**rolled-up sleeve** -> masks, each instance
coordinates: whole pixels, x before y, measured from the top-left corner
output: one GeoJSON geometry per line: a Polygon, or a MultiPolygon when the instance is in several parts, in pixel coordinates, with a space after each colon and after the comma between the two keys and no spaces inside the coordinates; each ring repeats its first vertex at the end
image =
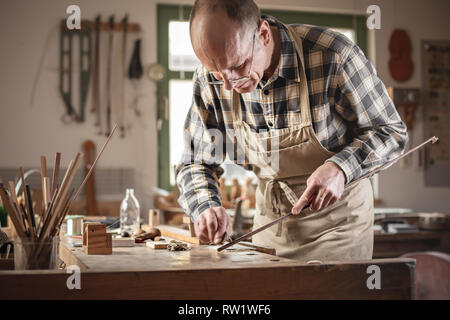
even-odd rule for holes
{"type": "Polygon", "coordinates": [[[224,160],[223,143],[220,142],[221,137],[225,136],[220,129],[211,104],[207,103],[210,99],[208,95],[210,88],[199,80],[196,72],[194,75],[194,80],[193,101],[184,124],[184,149],[182,158],[176,170],[176,181],[180,191],[179,203],[187,214],[195,221],[202,212],[209,208],[221,206],[221,198],[219,189],[218,180],[224,170],[219,166],[224,160]]]}
{"type": "Polygon", "coordinates": [[[384,85],[377,75],[375,69],[358,47],[354,46],[340,68],[337,77],[337,87],[335,95],[335,110],[348,124],[348,135],[353,137],[352,142],[326,161],[335,162],[345,173],[347,184],[368,172],[403,153],[408,139],[407,127],[401,119],[384,85]]]}

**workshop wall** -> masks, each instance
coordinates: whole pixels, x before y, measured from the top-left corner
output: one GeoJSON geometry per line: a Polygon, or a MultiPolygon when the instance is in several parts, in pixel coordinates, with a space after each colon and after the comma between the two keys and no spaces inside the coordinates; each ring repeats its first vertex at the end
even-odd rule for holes
{"type": "MultiPolygon", "coordinates": [[[[107,137],[97,135],[98,128],[94,127],[95,114],[89,114],[90,105],[89,100],[86,106],[86,121],[81,124],[74,123],[67,125],[59,120],[66,110],[59,92],[59,21],[68,16],[65,9],[72,4],[80,5],[82,19],[94,20],[96,15],[101,14],[104,22],[111,14],[116,14],[116,21],[128,13],[130,21],[139,23],[143,30],[142,39],[142,62],[144,67],[156,60],[156,29],[155,2],[143,0],[124,1],[120,0],[78,1],[43,0],[38,1],[28,0],[1,0],[0,5],[0,35],[2,43],[0,53],[0,103],[1,113],[0,120],[1,144],[0,168],[8,167],[13,168],[39,166],[40,155],[46,155],[48,163],[52,165],[55,152],[60,151],[63,156],[61,167],[67,167],[68,163],[81,148],[82,142],[87,139],[93,139],[97,146],[97,153],[107,137]],[[45,49],[45,54],[36,86],[34,100],[30,101],[36,76],[45,49]]],[[[118,134],[111,140],[97,168],[130,168],[135,170],[134,185],[144,213],[152,204],[152,189],[157,183],[157,155],[155,101],[155,85],[144,76],[140,92],[139,107],[143,116],[134,120],[124,139],[119,138],[118,134]]],[[[78,91],[73,91],[76,96],[78,91]]]]}
{"type": "MultiPolygon", "coordinates": [[[[142,57],[144,67],[156,61],[156,3],[167,3],[192,4],[194,1],[150,0],[98,0],[94,1],[28,0],[1,0],[0,5],[0,38],[1,42],[0,59],[0,113],[0,167],[38,166],[40,155],[44,154],[51,159],[57,150],[63,153],[63,166],[67,166],[68,162],[81,147],[83,140],[93,138],[99,148],[106,138],[96,135],[93,116],[88,117],[86,123],[65,125],[59,120],[65,109],[58,91],[59,45],[57,25],[61,18],[66,17],[65,10],[69,4],[80,5],[82,17],[92,19],[99,13],[105,18],[114,13],[119,18],[127,11],[131,21],[140,23],[143,30],[142,57]],[[33,102],[30,99],[43,50],[46,51],[33,102]]],[[[271,0],[256,0],[261,7],[286,10],[304,10],[341,13],[363,13],[370,4],[378,4],[381,9],[381,29],[371,33],[371,39],[376,45],[375,50],[371,51],[370,58],[375,63],[379,75],[387,86],[410,87],[421,87],[421,63],[420,40],[449,40],[450,21],[447,16],[450,6],[448,0],[338,0],[279,0],[276,7],[271,0]],[[396,27],[406,29],[412,41],[413,49],[412,56],[415,70],[411,80],[400,84],[391,79],[388,69],[389,52],[388,47],[390,35],[396,27]]],[[[155,86],[151,81],[144,79],[140,104],[143,116],[135,122],[124,140],[116,136],[112,141],[99,164],[99,168],[135,168],[135,186],[139,198],[144,208],[150,207],[152,202],[152,189],[157,185],[157,144],[155,86]]],[[[409,168],[396,165],[380,176],[380,196],[384,206],[409,207],[418,210],[449,212],[450,203],[449,188],[433,188],[424,186],[423,172],[414,166],[409,168]]],[[[422,111],[418,109],[412,138],[415,145],[423,139],[422,111]]]]}

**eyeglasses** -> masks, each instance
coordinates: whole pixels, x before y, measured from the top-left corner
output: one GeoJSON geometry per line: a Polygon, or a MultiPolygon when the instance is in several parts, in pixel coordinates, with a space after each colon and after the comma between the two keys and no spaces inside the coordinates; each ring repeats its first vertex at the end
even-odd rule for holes
{"type": "MultiPolygon", "coordinates": [[[[227,81],[236,86],[238,86],[241,84],[242,84],[250,79],[250,75],[252,68],[253,59],[256,33],[258,29],[258,28],[254,31],[253,38],[252,51],[251,58],[250,67],[247,75],[236,79],[227,79],[229,80],[227,81]]],[[[208,84],[213,85],[223,85],[224,83],[224,81],[220,80],[217,80],[213,81],[209,81],[208,84]]]]}

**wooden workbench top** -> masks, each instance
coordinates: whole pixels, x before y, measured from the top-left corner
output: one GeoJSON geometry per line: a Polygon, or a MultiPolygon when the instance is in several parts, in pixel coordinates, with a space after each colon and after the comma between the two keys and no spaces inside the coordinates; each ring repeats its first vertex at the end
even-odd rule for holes
{"type": "Polygon", "coordinates": [[[231,299],[242,300],[281,299],[415,299],[415,259],[387,259],[345,262],[328,262],[321,265],[310,265],[260,253],[249,255],[244,252],[216,253],[214,247],[198,247],[186,252],[169,252],[161,249],[157,254],[147,247],[123,248],[114,248],[112,256],[86,256],[77,249],[72,250],[62,244],[61,248],[69,249],[72,254],[66,252],[72,261],[65,261],[68,266],[74,262],[83,263],[80,277],[81,285],[79,290],[67,288],[67,284],[72,274],[62,270],[0,271],[0,299],[159,299],[174,300],[211,299],[226,300],[231,299]],[[370,289],[367,284],[373,271],[367,271],[374,265],[378,268],[382,286],[378,289],[370,289]]]}
{"type": "Polygon", "coordinates": [[[197,245],[191,244],[191,249],[184,251],[171,251],[164,249],[158,250],[146,247],[145,244],[138,244],[134,247],[113,247],[113,255],[88,255],[80,248],[73,248],[70,242],[62,241],[60,248],[60,258],[68,265],[78,265],[82,271],[92,270],[113,271],[159,271],[221,269],[225,268],[260,267],[288,266],[297,265],[296,261],[259,252],[239,244],[221,252],[217,252],[218,245],[197,245]]]}
{"type": "Polygon", "coordinates": [[[313,265],[254,251],[250,248],[238,245],[219,253],[216,246],[202,245],[193,245],[191,250],[174,252],[164,249],[156,250],[139,244],[135,247],[113,248],[113,255],[87,255],[79,248],[74,248],[64,240],[60,246],[60,257],[67,266],[78,265],[81,270],[80,276],[81,286],[79,290],[68,289],[67,283],[73,275],[63,270],[0,271],[0,299],[165,299],[169,300],[216,299],[258,300],[263,299],[413,299],[415,295],[415,259],[380,259],[348,262],[328,261],[320,265],[313,265]],[[378,270],[382,286],[378,289],[368,289],[368,283],[374,264],[378,270]]]}

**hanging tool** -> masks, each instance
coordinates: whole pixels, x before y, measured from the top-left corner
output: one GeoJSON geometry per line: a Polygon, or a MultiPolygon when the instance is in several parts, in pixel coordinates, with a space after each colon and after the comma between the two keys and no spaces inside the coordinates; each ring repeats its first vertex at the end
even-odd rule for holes
{"type": "Polygon", "coordinates": [[[114,28],[114,15],[112,15],[109,20],[109,32],[108,49],[107,82],[107,97],[106,120],[106,136],[109,136],[111,129],[111,104],[112,96],[111,98],[112,92],[112,62],[113,50],[114,28]]]}
{"type": "Polygon", "coordinates": [[[102,16],[98,15],[95,20],[94,29],[95,34],[94,39],[94,53],[92,79],[93,83],[92,84],[92,105],[91,112],[96,112],[96,119],[95,126],[99,128],[101,135],[101,115],[100,94],[99,90],[100,86],[100,31],[101,17],[102,16]]]}
{"type": "Polygon", "coordinates": [[[62,118],[63,123],[69,123],[73,121],[79,122],[83,122],[85,117],[85,107],[89,84],[91,69],[91,27],[89,21],[83,20],[81,24],[81,29],[77,30],[78,29],[69,30],[66,25],[66,20],[61,20],[60,45],[60,91],[66,107],[66,113],[62,118]],[[75,110],[72,101],[72,66],[73,56],[72,58],[73,38],[77,36],[79,37],[79,82],[79,109],[77,113],[75,110]]]}
{"type": "Polygon", "coordinates": [[[118,92],[119,96],[117,102],[117,121],[119,125],[120,132],[120,136],[123,138],[125,135],[125,82],[124,82],[126,75],[126,45],[127,35],[128,15],[124,15],[126,16],[122,19],[122,41],[121,60],[118,65],[119,69],[118,76],[120,81],[119,82],[118,92]]]}
{"type": "MultiPolygon", "coordinates": [[[[86,183],[86,193],[87,211],[90,216],[98,215],[98,209],[97,204],[96,197],[95,176],[93,171],[86,183]]],[[[95,158],[96,147],[94,141],[88,140],[83,143],[83,152],[85,155],[85,174],[87,175],[92,166],[92,164],[95,158]]]]}
{"type": "Polygon", "coordinates": [[[140,50],[141,44],[141,39],[136,39],[138,40],[135,40],[133,52],[128,71],[128,77],[131,79],[135,79],[139,80],[142,77],[143,73],[143,67],[142,67],[140,50]]]}
{"type": "MultiPolygon", "coordinates": [[[[136,39],[134,45],[133,52],[132,56],[128,70],[128,76],[134,88],[135,92],[137,91],[137,86],[143,74],[143,70],[140,51],[141,45],[141,39],[136,39]]],[[[137,106],[138,104],[138,96],[136,95],[133,102],[134,111],[136,116],[139,117],[141,116],[141,113],[137,106]]]]}
{"type": "MultiPolygon", "coordinates": [[[[372,176],[387,168],[395,163],[402,158],[406,157],[413,152],[421,148],[427,144],[431,142],[433,144],[437,142],[438,138],[434,136],[430,138],[418,146],[412,149],[400,156],[392,160],[387,162],[383,165],[375,169],[355,180],[351,182],[345,186],[346,189],[364,179],[372,176]]],[[[273,221],[234,240],[233,240],[217,249],[218,252],[222,251],[233,245],[258,233],[284,220],[293,215],[294,214],[290,213],[280,217],[273,221]]],[[[303,210],[310,206],[308,204],[303,210]]]]}

